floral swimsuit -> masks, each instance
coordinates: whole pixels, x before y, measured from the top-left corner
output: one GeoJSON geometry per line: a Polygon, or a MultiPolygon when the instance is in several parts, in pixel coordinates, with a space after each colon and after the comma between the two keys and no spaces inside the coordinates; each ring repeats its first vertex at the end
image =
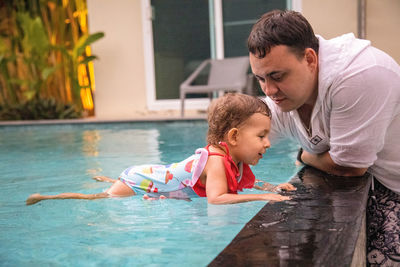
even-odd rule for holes
{"type": "Polygon", "coordinates": [[[230,157],[228,148],[225,142],[220,144],[226,148],[227,155],[215,153],[209,151],[209,146],[197,149],[193,155],[180,162],[166,165],[141,165],[129,167],[120,174],[119,179],[137,193],[146,194],[150,196],[157,197],[163,195],[169,198],[183,198],[183,199],[200,196],[201,197],[206,197],[205,187],[199,179],[207,162],[209,156],[219,156],[224,157],[224,163],[229,193],[236,193],[244,188],[252,188],[254,184],[255,178],[250,168],[247,164],[241,163],[237,166],[230,157]]]}

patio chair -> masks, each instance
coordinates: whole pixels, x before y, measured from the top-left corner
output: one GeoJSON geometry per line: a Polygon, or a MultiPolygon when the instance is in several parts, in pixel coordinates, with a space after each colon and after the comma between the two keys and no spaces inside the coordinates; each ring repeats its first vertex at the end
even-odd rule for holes
{"type": "Polygon", "coordinates": [[[202,62],[194,71],[180,86],[181,114],[182,118],[184,115],[184,103],[186,94],[193,93],[197,94],[206,93],[212,98],[213,92],[226,91],[242,92],[248,87],[248,79],[249,59],[247,55],[243,57],[236,57],[221,59],[223,60],[208,59],[202,62]],[[198,85],[192,83],[202,74],[208,65],[210,67],[207,84],[198,85]]]}

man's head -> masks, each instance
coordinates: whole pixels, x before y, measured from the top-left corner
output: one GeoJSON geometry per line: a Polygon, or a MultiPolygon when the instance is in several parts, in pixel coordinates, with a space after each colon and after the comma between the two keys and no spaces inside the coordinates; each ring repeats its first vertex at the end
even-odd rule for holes
{"type": "Polygon", "coordinates": [[[273,100],[280,107],[282,111],[288,111],[297,109],[306,104],[313,106],[317,95],[318,77],[318,40],[308,22],[300,13],[293,11],[282,11],[276,10],[265,14],[261,18],[253,27],[248,39],[248,47],[250,54],[250,63],[254,74],[260,83],[263,92],[273,100]]]}
{"type": "Polygon", "coordinates": [[[319,43],[310,24],[300,13],[293,11],[288,11],[274,10],[263,15],[256,23],[253,27],[248,39],[248,46],[249,52],[255,55],[259,58],[264,58],[270,51],[273,46],[284,45],[289,47],[291,51],[300,57],[302,57],[306,48],[311,48],[318,54],[319,43]]]}

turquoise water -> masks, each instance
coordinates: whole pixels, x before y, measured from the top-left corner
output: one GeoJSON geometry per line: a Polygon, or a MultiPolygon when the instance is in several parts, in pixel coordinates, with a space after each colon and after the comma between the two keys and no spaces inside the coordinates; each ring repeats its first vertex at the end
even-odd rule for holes
{"type": "MultiPolygon", "coordinates": [[[[233,205],[216,206],[207,204],[206,198],[196,198],[191,201],[175,200],[146,201],[139,197],[92,200],[47,200],[32,206],[25,206],[25,199],[32,193],[53,194],[64,192],[97,193],[106,190],[110,184],[95,181],[90,178],[97,174],[116,178],[126,168],[133,164],[154,163],[164,164],[179,161],[193,153],[196,148],[205,146],[205,137],[207,126],[205,122],[167,122],[163,123],[130,123],[46,126],[0,127],[0,266],[7,266],[204,266],[213,260],[251,218],[264,206],[265,202],[251,202],[233,205]]],[[[276,183],[286,182],[298,170],[294,164],[297,147],[292,143],[286,142],[268,150],[265,156],[253,170],[257,178],[276,183]]],[[[245,190],[248,194],[254,190],[245,190]]]]}

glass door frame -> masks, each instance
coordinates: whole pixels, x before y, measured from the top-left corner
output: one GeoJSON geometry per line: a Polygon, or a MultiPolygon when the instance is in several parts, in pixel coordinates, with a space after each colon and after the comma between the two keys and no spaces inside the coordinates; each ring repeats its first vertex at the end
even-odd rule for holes
{"type": "MultiPolygon", "coordinates": [[[[153,13],[151,5],[151,0],[141,0],[142,25],[143,33],[143,44],[145,64],[146,93],[147,105],[148,110],[176,110],[180,108],[180,99],[157,100],[156,97],[155,72],[154,57],[152,18],[153,13]]],[[[210,42],[211,58],[224,59],[224,41],[222,0],[208,0],[209,4],[210,30],[210,42]]],[[[209,98],[198,98],[196,99],[189,99],[185,100],[187,106],[193,109],[203,109],[209,105],[209,98]]],[[[286,0],[287,6],[296,11],[301,12],[302,0],[286,0]]]]}

